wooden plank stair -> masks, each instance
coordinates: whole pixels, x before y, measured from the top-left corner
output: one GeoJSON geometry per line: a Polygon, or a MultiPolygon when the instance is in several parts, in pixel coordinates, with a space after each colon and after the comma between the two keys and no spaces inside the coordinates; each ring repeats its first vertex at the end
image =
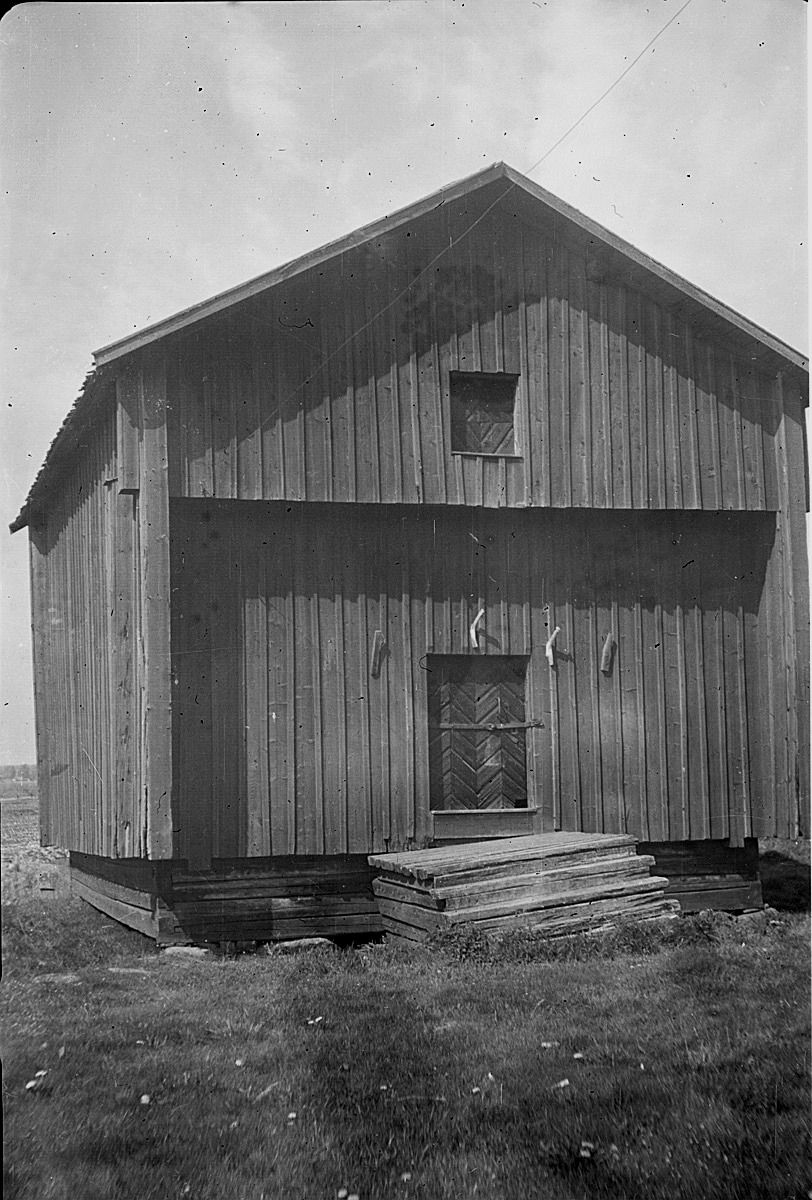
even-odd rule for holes
{"type": "Polygon", "coordinates": [[[378,873],[372,883],[385,931],[394,938],[420,942],[443,929],[463,925],[494,932],[515,928],[535,929],[554,935],[606,927],[627,916],[642,921],[677,915],[680,903],[664,896],[668,880],[649,874],[655,858],[636,854],[636,840],[629,834],[550,833],[464,844],[411,852],[369,856],[369,863],[378,873]]]}

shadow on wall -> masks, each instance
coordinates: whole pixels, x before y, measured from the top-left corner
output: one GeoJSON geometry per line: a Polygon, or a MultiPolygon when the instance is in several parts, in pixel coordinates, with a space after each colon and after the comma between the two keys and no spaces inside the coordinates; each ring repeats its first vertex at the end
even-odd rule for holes
{"type": "Polygon", "coordinates": [[[810,890],[812,886],[812,876],[810,870],[810,841],[785,842],[775,839],[762,839],[760,843],[759,871],[762,884],[763,899],[766,904],[780,911],[797,912],[810,912],[810,890]]]}

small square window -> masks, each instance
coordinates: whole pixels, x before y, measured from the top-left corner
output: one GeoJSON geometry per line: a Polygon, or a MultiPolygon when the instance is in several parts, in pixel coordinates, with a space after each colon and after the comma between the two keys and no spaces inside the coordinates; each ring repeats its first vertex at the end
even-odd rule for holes
{"type": "Polygon", "coordinates": [[[502,373],[484,373],[450,372],[451,430],[451,449],[455,452],[512,456],[516,453],[515,430],[515,409],[518,375],[502,373]]]}

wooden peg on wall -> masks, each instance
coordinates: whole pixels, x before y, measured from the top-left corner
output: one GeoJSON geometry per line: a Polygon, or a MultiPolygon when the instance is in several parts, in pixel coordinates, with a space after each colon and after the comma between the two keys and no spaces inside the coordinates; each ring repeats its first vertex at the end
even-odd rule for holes
{"type": "Polygon", "coordinates": [[[372,677],[377,679],[380,675],[381,661],[384,644],[384,638],[381,630],[376,630],[373,638],[371,668],[372,677]]]}
{"type": "Polygon", "coordinates": [[[611,631],[606,637],[603,648],[601,659],[600,668],[601,672],[606,675],[610,674],[612,667],[616,643],[611,631]]]}
{"type": "Polygon", "coordinates": [[[478,627],[485,614],[485,609],[481,607],[470,627],[469,632],[470,645],[472,649],[478,649],[478,627]]]}

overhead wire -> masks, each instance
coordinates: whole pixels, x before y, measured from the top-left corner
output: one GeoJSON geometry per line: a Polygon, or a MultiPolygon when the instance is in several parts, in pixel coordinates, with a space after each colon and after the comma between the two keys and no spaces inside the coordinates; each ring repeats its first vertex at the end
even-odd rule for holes
{"type": "MultiPolygon", "coordinates": [[[[456,237],[449,236],[449,241],[413,278],[407,285],[319,361],[315,370],[286,397],[287,402],[296,396],[316,378],[317,374],[382,316],[407,296],[413,289],[415,284],[431,270],[447,254],[473,231],[518,185],[514,181],[497,197],[456,237]]],[[[529,175],[557,149],[623,80],[650,49],[689,6],[694,0],[686,0],[681,6],[635,56],[617,77],[540,158],[535,161],[523,174],[529,175]]],[[[264,428],[270,420],[277,415],[281,407],[281,403],[267,415],[259,428],[264,428]]]]}
{"type": "Polygon", "coordinates": [[[654,44],[690,5],[693,0],[687,0],[682,6],[662,27],[655,35],[631,61],[621,74],[610,85],[536,162],[523,173],[529,175],[554,151],[619,84],[654,44]]]}
{"type": "MultiPolygon", "coordinates": [[[[283,404],[298,396],[334,358],[350,345],[382,316],[407,296],[418,282],[447,254],[473,231],[518,185],[513,181],[456,237],[449,236],[448,243],[415,275],[407,286],[401,290],[327,354],[319,359],[316,368],[288,395],[267,413],[259,426],[259,430],[264,429],[278,414],[283,404]]],[[[670,17],[609,86],[548,149],[523,174],[529,175],[550,156],[622,81],[647,52],[690,5],[694,0],[685,0],[681,7],[670,17]]],[[[291,330],[286,328],[287,332],[312,352],[316,348],[306,339],[298,336],[291,330]]]]}

